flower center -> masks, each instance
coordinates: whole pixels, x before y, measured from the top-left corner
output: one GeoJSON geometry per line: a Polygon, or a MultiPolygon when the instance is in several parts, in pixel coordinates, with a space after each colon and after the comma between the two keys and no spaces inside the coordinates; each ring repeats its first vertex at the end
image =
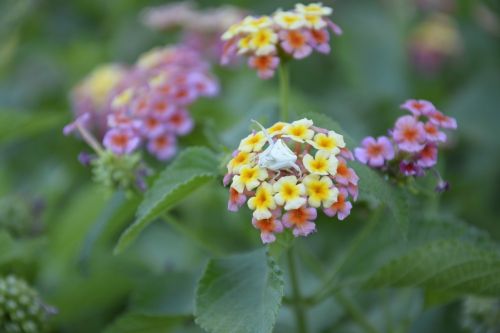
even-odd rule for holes
{"type": "Polygon", "coordinates": [[[265,192],[261,192],[257,194],[256,199],[256,206],[264,206],[268,199],[268,197],[266,193],[265,192]]]}
{"type": "Polygon", "coordinates": [[[335,142],[334,139],[329,138],[325,137],[321,137],[319,140],[319,146],[324,149],[329,149],[334,147],[335,146],[335,142]]]}
{"type": "Polygon", "coordinates": [[[234,158],[236,159],[234,159],[236,163],[240,164],[244,162],[245,162],[246,158],[246,155],[241,153],[240,153],[234,158]]]}
{"type": "Polygon", "coordinates": [[[327,192],[327,187],[320,183],[316,183],[318,184],[313,184],[310,189],[313,194],[318,197],[323,197],[325,196],[327,192]]]}
{"type": "Polygon", "coordinates": [[[293,127],[291,130],[291,134],[298,137],[303,136],[305,132],[305,128],[301,127],[293,127]]]}
{"type": "Polygon", "coordinates": [[[249,140],[249,144],[256,145],[254,144],[258,143],[259,139],[257,136],[258,135],[256,135],[252,136],[249,140]]]}
{"type": "Polygon", "coordinates": [[[406,141],[416,141],[418,137],[418,132],[415,128],[411,127],[405,127],[403,131],[403,137],[404,137],[406,141]]]}
{"type": "Polygon", "coordinates": [[[127,145],[128,141],[128,137],[126,135],[122,134],[117,134],[112,137],[112,141],[114,145],[123,147],[127,145]]]}
{"type": "Polygon", "coordinates": [[[295,186],[293,186],[290,184],[285,184],[283,187],[283,193],[286,198],[292,198],[296,196],[296,191],[295,186]]]}
{"type": "Polygon", "coordinates": [[[165,136],[161,136],[155,139],[155,141],[156,145],[161,148],[167,146],[169,143],[169,141],[167,137],[165,136]]]}
{"type": "Polygon", "coordinates": [[[424,104],[419,102],[414,102],[412,105],[415,109],[420,110],[424,108],[424,104]]]}
{"type": "Polygon", "coordinates": [[[377,156],[381,154],[383,149],[382,150],[382,146],[378,144],[374,144],[369,146],[368,145],[367,152],[370,156],[377,156]]]}
{"type": "Polygon", "coordinates": [[[312,168],[316,170],[323,170],[326,166],[326,160],[324,159],[316,159],[318,160],[314,160],[311,164],[312,168]]]}
{"type": "Polygon", "coordinates": [[[298,226],[302,225],[303,224],[307,221],[309,216],[305,210],[301,208],[297,209],[296,209],[290,212],[290,219],[292,223],[298,226]]]}
{"type": "Polygon", "coordinates": [[[338,174],[342,176],[346,176],[348,173],[348,169],[346,164],[344,163],[339,163],[337,169],[337,174],[338,174]]]}
{"type": "Polygon", "coordinates": [[[244,170],[241,174],[241,178],[245,181],[247,181],[254,178],[256,173],[256,170],[252,169],[246,169],[248,170],[244,170]]]}
{"type": "Polygon", "coordinates": [[[304,35],[299,32],[298,32],[293,31],[289,33],[289,39],[290,43],[294,48],[298,48],[303,46],[305,42],[305,39],[304,35]]]}
{"type": "Polygon", "coordinates": [[[263,231],[272,232],[274,231],[274,217],[271,217],[271,218],[259,220],[257,223],[258,227],[263,231]]]}

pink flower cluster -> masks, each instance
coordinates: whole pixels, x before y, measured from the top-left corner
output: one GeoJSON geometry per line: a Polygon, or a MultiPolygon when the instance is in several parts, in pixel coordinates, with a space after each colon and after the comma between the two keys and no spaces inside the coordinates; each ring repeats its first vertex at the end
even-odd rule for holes
{"type": "MultiPolygon", "coordinates": [[[[372,167],[381,169],[396,177],[400,175],[407,176],[423,176],[426,169],[431,169],[436,165],[438,154],[438,144],[446,142],[447,137],[442,129],[457,129],[457,123],[455,119],[445,115],[437,109],[431,102],[424,100],[409,100],[400,106],[411,113],[397,119],[394,128],[389,131],[389,137],[381,136],[377,138],[367,137],[363,140],[361,146],[355,149],[354,153],[357,160],[372,167]]],[[[440,177],[440,187],[445,186],[440,177]]]]}
{"type": "Polygon", "coordinates": [[[330,52],[329,39],[330,41],[329,27],[336,36],[342,33],[341,29],[327,17],[332,14],[332,9],[319,3],[309,3],[308,5],[296,4],[294,10],[285,11],[279,10],[270,16],[248,16],[241,21],[231,26],[221,37],[224,42],[223,53],[220,64],[227,64],[237,55],[245,55],[249,57],[248,62],[249,66],[257,71],[260,78],[267,79],[272,78],[278,65],[287,58],[301,59],[307,57],[314,51],[326,54],[330,52]]]}
{"type": "MultiPolygon", "coordinates": [[[[108,95],[104,98],[106,102],[100,117],[104,114],[106,118],[105,129],[102,139],[104,147],[116,154],[130,154],[144,144],[149,152],[161,160],[166,160],[170,158],[176,153],[177,137],[188,134],[193,129],[193,121],[187,109],[189,105],[202,96],[212,97],[218,93],[218,82],[210,73],[208,64],[202,60],[198,53],[188,48],[182,47],[167,47],[155,49],[141,56],[135,65],[131,68],[117,81],[113,83],[113,87],[107,89],[108,95]]],[[[75,106],[79,105],[77,100],[75,106]]]]}

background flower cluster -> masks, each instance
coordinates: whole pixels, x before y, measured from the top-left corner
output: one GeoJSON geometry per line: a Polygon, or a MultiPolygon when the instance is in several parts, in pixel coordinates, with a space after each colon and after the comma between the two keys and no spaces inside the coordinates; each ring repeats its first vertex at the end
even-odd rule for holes
{"type": "Polygon", "coordinates": [[[228,64],[235,55],[243,55],[248,56],[248,65],[257,71],[260,78],[267,79],[272,77],[280,62],[285,60],[285,57],[292,57],[296,59],[301,59],[310,55],[314,50],[321,53],[330,53],[329,36],[328,27],[336,34],[341,34],[341,29],[327,17],[332,14],[332,9],[319,3],[312,3],[307,5],[297,4],[293,10],[285,11],[279,10],[270,16],[247,16],[241,21],[231,26],[221,37],[225,42],[221,64],[228,64]]]}
{"type": "MultiPolygon", "coordinates": [[[[394,126],[389,132],[389,137],[383,136],[376,138],[370,136],[363,139],[362,145],[354,150],[355,156],[357,160],[374,168],[379,168],[393,176],[414,176],[419,177],[425,175],[425,170],[433,168],[437,164],[438,154],[438,145],[447,142],[447,136],[442,130],[447,129],[457,129],[457,123],[455,119],[445,115],[440,111],[429,101],[411,99],[402,104],[401,108],[410,112],[412,114],[399,117],[394,126]]],[[[448,185],[440,177],[434,169],[439,181],[437,191],[445,190],[448,185]]]]}
{"type": "Polygon", "coordinates": [[[230,195],[228,206],[229,211],[236,211],[246,203],[253,212],[252,224],[261,231],[261,239],[265,244],[276,240],[275,233],[282,233],[285,227],[292,229],[294,236],[306,236],[316,230],[317,209],[323,209],[325,214],[332,217],[336,215],[340,221],[349,216],[352,205],[348,199],[356,200],[358,193],[358,177],[354,171],[347,166],[347,160],[352,159],[352,155],[346,147],[343,136],[335,132],[314,126],[310,119],[302,119],[291,123],[279,122],[268,128],[253,132],[242,140],[227,166],[228,172],[224,179],[225,186],[230,184],[230,195]],[[271,151],[280,151],[269,157],[271,151]]]}
{"type": "MultiPolygon", "coordinates": [[[[187,107],[202,96],[215,96],[218,92],[218,82],[210,72],[208,63],[204,61],[198,53],[186,47],[178,46],[154,49],[142,55],[131,68],[114,65],[99,68],[77,87],[73,95],[73,104],[75,112],[80,117],[77,121],[90,128],[97,128],[98,138],[102,133],[102,142],[105,147],[117,155],[130,154],[144,144],[149,152],[161,160],[169,159],[176,153],[177,137],[188,134],[193,129],[193,122],[187,107]]],[[[68,126],[65,132],[70,132],[74,127],[68,126]]]]}

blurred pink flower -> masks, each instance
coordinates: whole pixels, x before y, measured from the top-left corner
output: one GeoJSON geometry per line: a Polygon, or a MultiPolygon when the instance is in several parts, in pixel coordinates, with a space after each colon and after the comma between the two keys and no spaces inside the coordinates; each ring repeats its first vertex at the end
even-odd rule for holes
{"type": "Polygon", "coordinates": [[[436,145],[434,144],[428,144],[418,153],[417,158],[417,163],[420,167],[427,168],[433,167],[437,162],[438,149],[436,145]]]}
{"type": "Polygon", "coordinates": [[[445,115],[439,111],[435,110],[428,115],[430,121],[436,125],[437,125],[443,128],[452,129],[456,129],[457,127],[457,123],[455,119],[451,117],[445,115]]]}
{"type": "Polygon", "coordinates": [[[248,63],[250,67],[256,69],[258,73],[258,76],[262,79],[267,79],[273,76],[275,71],[278,66],[280,61],[278,57],[274,56],[253,56],[249,58],[248,63]]]}
{"type": "Polygon", "coordinates": [[[313,48],[309,45],[310,43],[311,37],[308,31],[304,30],[280,30],[279,35],[281,41],[281,45],[284,51],[292,55],[296,59],[300,59],[304,58],[308,56],[312,53],[313,48]]]}
{"type": "Polygon", "coordinates": [[[171,159],[170,158],[175,155],[177,149],[176,146],[176,139],[174,135],[168,133],[164,133],[160,135],[149,140],[147,147],[150,153],[154,154],[158,159],[163,160],[171,159]]]}
{"type": "Polygon", "coordinates": [[[393,145],[388,138],[384,136],[381,136],[376,139],[372,137],[368,137],[362,140],[362,147],[358,148],[355,148],[354,153],[357,160],[372,167],[382,167],[386,161],[392,160],[394,157],[394,150],[393,145]]]}
{"type": "Polygon", "coordinates": [[[103,143],[106,148],[111,150],[114,153],[119,155],[132,153],[140,144],[140,138],[133,131],[129,129],[124,129],[116,128],[107,132],[103,139],[103,143]]]}
{"type": "Polygon", "coordinates": [[[409,111],[415,116],[427,115],[431,112],[437,109],[435,107],[431,102],[424,100],[420,100],[410,99],[412,100],[407,100],[403,105],[402,103],[401,108],[409,111]]]}
{"type": "Polygon", "coordinates": [[[399,149],[409,152],[415,152],[420,151],[423,147],[423,143],[425,140],[425,132],[422,123],[418,121],[415,117],[411,116],[401,116],[397,121],[393,133],[393,137],[395,141],[398,145],[399,149]]]}

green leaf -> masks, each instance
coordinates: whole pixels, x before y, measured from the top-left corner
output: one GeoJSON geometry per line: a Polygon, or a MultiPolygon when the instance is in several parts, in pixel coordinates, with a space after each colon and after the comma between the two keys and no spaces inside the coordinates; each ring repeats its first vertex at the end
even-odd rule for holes
{"type": "Polygon", "coordinates": [[[103,333],[164,333],[171,332],[173,328],[180,325],[187,318],[180,316],[157,316],[141,314],[129,313],[119,318],[109,327],[103,333]]]}
{"type": "Polygon", "coordinates": [[[141,277],[141,282],[136,287],[131,295],[129,309],[134,312],[151,315],[167,315],[171,316],[192,315],[194,310],[195,289],[201,272],[197,270],[192,272],[180,272],[170,271],[167,273],[150,277],[145,276],[141,277]]]}
{"type": "Polygon", "coordinates": [[[208,182],[218,176],[218,161],[216,156],[209,149],[200,147],[194,147],[187,149],[180,154],[174,162],[163,171],[154,184],[146,193],[143,201],[140,205],[137,212],[135,222],[126,229],[121,236],[115,248],[115,253],[120,253],[129,245],[133,242],[143,229],[153,220],[173,207],[195,190],[208,182]]]}
{"type": "MultiPolygon", "coordinates": [[[[359,183],[359,187],[360,199],[369,201],[377,206],[384,204],[388,207],[393,221],[395,221],[401,234],[406,238],[409,224],[409,214],[407,201],[405,196],[401,191],[390,184],[379,174],[365,165],[355,162],[349,164],[356,172],[360,178],[359,183]]],[[[306,117],[312,120],[316,125],[333,130],[343,135],[347,145],[351,150],[358,145],[350,136],[343,131],[339,124],[327,116],[313,111],[301,112],[300,116],[306,117]]]]}
{"type": "Polygon", "coordinates": [[[0,268],[16,262],[18,266],[20,262],[30,263],[31,264],[37,260],[40,252],[47,243],[46,238],[26,239],[15,240],[5,231],[0,231],[0,268]]]}
{"type": "Polygon", "coordinates": [[[52,129],[57,128],[60,132],[62,137],[62,126],[67,116],[64,112],[43,112],[29,113],[18,110],[4,110],[0,110],[0,143],[4,143],[12,140],[25,138],[52,129]]]}
{"type": "Polygon", "coordinates": [[[409,225],[409,212],[408,203],[405,195],[401,190],[390,184],[379,174],[365,165],[356,162],[351,165],[360,178],[359,185],[360,200],[365,200],[375,205],[375,206],[386,205],[392,218],[391,220],[395,222],[401,235],[406,239],[409,225]]]}
{"type": "Polygon", "coordinates": [[[437,240],[416,248],[404,255],[396,258],[384,265],[368,279],[366,285],[370,287],[383,287],[387,286],[402,287],[420,286],[432,290],[491,296],[500,296],[500,253],[497,248],[488,248],[460,240],[437,240]]]}
{"type": "Polygon", "coordinates": [[[261,333],[272,332],[281,303],[284,290],[284,282],[279,268],[266,254],[266,249],[260,249],[256,251],[223,259],[214,259],[209,262],[204,274],[199,283],[197,291],[195,317],[196,315],[196,323],[208,332],[217,333],[235,332],[244,333],[261,333]]]}

